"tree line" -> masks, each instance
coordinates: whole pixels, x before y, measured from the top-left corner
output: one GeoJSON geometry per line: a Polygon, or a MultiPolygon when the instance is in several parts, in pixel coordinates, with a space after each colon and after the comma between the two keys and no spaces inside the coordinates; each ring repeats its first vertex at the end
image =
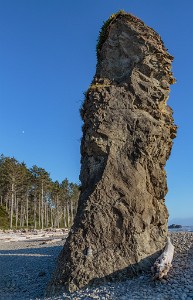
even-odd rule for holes
{"type": "Polygon", "coordinates": [[[0,206],[8,213],[10,228],[24,228],[42,229],[50,227],[54,228],[69,227],[72,225],[74,217],[76,213],[78,200],[80,191],[78,185],[74,183],[70,183],[67,178],[60,183],[57,181],[53,182],[51,179],[49,174],[46,170],[35,165],[28,169],[24,162],[20,163],[13,157],[6,157],[3,155],[0,156],[0,206]]]}

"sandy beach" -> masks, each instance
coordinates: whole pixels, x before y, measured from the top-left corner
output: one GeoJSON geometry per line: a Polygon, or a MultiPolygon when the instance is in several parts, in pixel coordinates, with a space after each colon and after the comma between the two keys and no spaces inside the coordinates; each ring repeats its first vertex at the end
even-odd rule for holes
{"type": "MultiPolygon", "coordinates": [[[[44,295],[44,291],[47,284],[55,267],[58,256],[66,239],[67,233],[59,229],[58,232],[37,232],[34,234],[26,232],[21,232],[17,233],[11,232],[5,233],[0,231],[0,300],[23,299],[45,299],[44,295]]],[[[168,278],[160,281],[153,281],[150,273],[145,273],[135,278],[117,282],[108,283],[88,289],[82,290],[72,294],[66,293],[53,299],[99,299],[103,300],[108,299],[119,299],[123,300],[132,299],[162,300],[166,299],[171,300],[176,299],[189,300],[193,300],[193,233],[185,232],[170,233],[171,239],[175,247],[175,252],[173,262],[173,266],[168,274],[168,278]]]]}

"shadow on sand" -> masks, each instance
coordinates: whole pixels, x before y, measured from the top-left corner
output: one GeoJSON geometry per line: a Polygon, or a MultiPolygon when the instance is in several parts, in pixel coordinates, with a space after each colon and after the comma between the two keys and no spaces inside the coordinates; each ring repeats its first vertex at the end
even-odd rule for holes
{"type": "Polygon", "coordinates": [[[43,297],[44,290],[46,285],[50,279],[50,277],[55,268],[56,260],[63,246],[52,246],[48,247],[40,246],[39,248],[35,247],[28,242],[30,248],[11,250],[0,250],[0,299],[4,300],[15,299],[13,300],[22,299],[39,299],[43,297]]]}
{"type": "MultiPolygon", "coordinates": [[[[123,269],[121,269],[110,274],[106,276],[98,278],[93,278],[93,279],[89,281],[89,283],[83,286],[82,281],[81,284],[82,284],[81,289],[84,289],[83,290],[87,288],[95,287],[98,285],[105,284],[108,282],[120,282],[136,277],[140,276],[143,273],[151,273],[151,267],[154,263],[157,258],[161,253],[163,251],[157,251],[157,252],[143,259],[139,262],[135,264],[133,264],[123,269]]],[[[59,278],[57,275],[57,279],[53,276],[47,287],[45,294],[48,297],[59,296],[62,292],[69,293],[68,290],[68,286],[66,289],[65,285],[66,281],[65,275],[64,273],[63,277],[59,275],[59,278]]],[[[80,283],[74,277],[74,279],[71,286],[76,286],[77,291],[80,287],[80,283]]],[[[53,275],[57,273],[56,269],[53,275]]],[[[60,264],[60,260],[59,259],[58,264],[60,264]]],[[[107,263],[107,270],[108,268],[108,261],[107,263]]],[[[62,273],[60,268],[60,273],[62,273]]]]}
{"type": "MultiPolygon", "coordinates": [[[[85,285],[81,290],[81,296],[85,290],[85,295],[89,295],[89,291],[85,289],[112,282],[115,287],[119,285],[119,283],[126,281],[132,278],[139,278],[140,285],[144,285],[144,291],[147,288],[146,283],[149,289],[151,286],[151,293],[152,299],[157,299],[157,295],[161,292],[166,293],[168,285],[171,286],[170,280],[175,280],[176,284],[175,288],[177,289],[186,288],[190,283],[184,281],[184,274],[188,274],[189,278],[193,278],[193,245],[187,250],[185,250],[180,253],[177,251],[174,255],[173,266],[169,272],[166,280],[162,281],[152,280],[151,267],[157,258],[160,254],[160,252],[157,252],[152,255],[147,257],[143,259],[137,264],[132,265],[121,270],[115,272],[107,276],[100,278],[95,278],[90,280],[89,284],[85,285]],[[143,276],[141,276],[141,273],[148,275],[143,282],[143,276]],[[179,262],[184,262],[183,266],[180,265],[179,262]],[[181,276],[178,275],[183,271],[181,276]],[[146,271],[142,271],[145,267],[146,271]]],[[[52,281],[48,285],[46,292],[47,297],[60,296],[64,292],[68,295],[70,295],[72,300],[77,296],[76,293],[69,293],[65,287],[65,281],[59,282],[52,277],[52,281]]],[[[171,292],[167,299],[173,299],[173,295],[171,292]]],[[[80,284],[74,280],[74,285],[78,286],[80,284]]],[[[134,286],[131,294],[135,288],[134,286]]],[[[107,266],[108,268],[108,261],[107,266]]]]}

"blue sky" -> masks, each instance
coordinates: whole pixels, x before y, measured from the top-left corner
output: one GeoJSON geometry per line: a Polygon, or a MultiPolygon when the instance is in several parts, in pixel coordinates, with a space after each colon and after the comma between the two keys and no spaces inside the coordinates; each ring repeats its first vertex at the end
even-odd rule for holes
{"type": "Polygon", "coordinates": [[[78,182],[80,167],[80,144],[82,123],[79,114],[79,109],[84,98],[83,93],[88,87],[95,73],[96,61],[96,42],[100,28],[105,20],[113,13],[121,9],[130,12],[140,18],[149,26],[154,28],[161,36],[170,53],[175,57],[173,69],[177,82],[172,88],[169,104],[174,110],[175,123],[179,126],[178,135],[174,142],[172,154],[166,166],[169,190],[166,200],[171,219],[177,217],[193,217],[193,109],[192,93],[193,83],[193,62],[192,58],[193,48],[193,40],[192,36],[193,28],[192,18],[193,12],[193,1],[156,0],[118,0],[73,0],[0,0],[0,144],[0,152],[7,156],[13,156],[20,161],[25,161],[28,167],[35,164],[46,169],[50,174],[53,180],[63,180],[66,176],[70,181],[78,182]]]}

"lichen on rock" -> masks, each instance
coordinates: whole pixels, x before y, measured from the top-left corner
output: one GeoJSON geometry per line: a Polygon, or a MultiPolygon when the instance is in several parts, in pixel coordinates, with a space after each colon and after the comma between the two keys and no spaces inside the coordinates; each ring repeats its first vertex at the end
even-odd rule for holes
{"type": "Polygon", "coordinates": [[[166,173],[164,167],[171,151],[173,140],[176,136],[176,129],[172,115],[172,110],[167,104],[171,84],[175,82],[171,69],[172,56],[168,53],[159,35],[137,18],[124,12],[118,12],[105,25],[97,46],[98,61],[95,75],[91,85],[86,93],[86,97],[81,111],[81,115],[84,123],[81,147],[81,169],[80,178],[82,187],[77,213],[68,238],[59,259],[58,266],[49,287],[50,292],[64,286],[67,290],[74,291],[98,280],[104,278],[114,279],[118,276],[131,276],[142,270],[146,270],[165,245],[167,234],[167,226],[168,214],[164,198],[167,192],[166,173]],[[88,249],[92,249],[92,255],[88,255],[88,249]]]}

